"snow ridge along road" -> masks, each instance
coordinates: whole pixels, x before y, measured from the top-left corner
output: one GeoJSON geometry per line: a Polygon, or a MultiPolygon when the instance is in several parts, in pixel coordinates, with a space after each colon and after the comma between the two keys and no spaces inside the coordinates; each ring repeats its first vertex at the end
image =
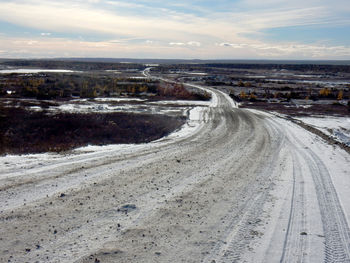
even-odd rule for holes
{"type": "Polygon", "coordinates": [[[349,176],[349,155],[344,151],[328,145],[318,138],[294,124],[269,114],[251,110],[238,109],[228,95],[213,89],[188,84],[212,93],[212,102],[207,106],[195,107],[189,113],[189,121],[184,128],[165,138],[149,144],[82,148],[67,156],[54,154],[0,157],[0,262],[108,262],[350,262],[350,238],[348,222],[350,210],[348,193],[350,189],[349,176]]]}

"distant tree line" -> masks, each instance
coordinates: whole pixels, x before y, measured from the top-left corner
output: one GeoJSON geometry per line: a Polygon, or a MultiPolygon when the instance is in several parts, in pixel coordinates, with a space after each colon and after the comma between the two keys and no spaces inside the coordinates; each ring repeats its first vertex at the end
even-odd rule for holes
{"type": "Polygon", "coordinates": [[[158,82],[152,81],[146,79],[141,81],[133,79],[115,78],[115,77],[92,74],[63,74],[51,73],[49,74],[22,75],[14,74],[9,74],[0,77],[0,96],[15,97],[25,97],[41,99],[72,98],[71,97],[91,98],[101,96],[107,97],[111,96],[128,95],[138,95],[142,93],[155,93],[156,95],[158,82]]]}
{"type": "Polygon", "coordinates": [[[209,100],[211,96],[204,92],[200,92],[188,91],[183,85],[177,84],[170,84],[148,79],[140,79],[116,77],[110,74],[105,75],[101,74],[73,73],[75,74],[49,73],[43,74],[12,74],[0,75],[0,96],[4,97],[21,98],[32,98],[49,100],[54,99],[86,98],[105,97],[128,96],[146,96],[156,98],[192,99],[197,100],[209,100]]]}
{"type": "Polygon", "coordinates": [[[350,73],[350,65],[337,65],[303,64],[236,64],[217,63],[213,64],[204,64],[203,67],[216,68],[226,68],[233,69],[231,68],[244,69],[264,69],[269,70],[273,69],[280,70],[290,70],[308,72],[306,71],[318,72],[337,73],[341,72],[346,73],[350,73]]]}
{"type": "Polygon", "coordinates": [[[143,64],[131,63],[118,63],[96,62],[70,61],[64,60],[4,60],[1,64],[6,66],[32,68],[58,69],[64,69],[84,71],[99,70],[120,70],[131,69],[142,70],[146,68],[143,64]]]}
{"type": "Polygon", "coordinates": [[[307,72],[327,72],[327,74],[332,73],[350,73],[350,65],[320,64],[301,64],[289,64],[259,63],[205,63],[201,64],[167,64],[161,65],[155,69],[161,73],[178,72],[185,71],[189,72],[194,71],[204,71],[207,73],[215,72],[216,69],[235,69],[235,73],[246,73],[245,70],[257,69],[260,70],[287,70],[307,72]],[[240,69],[243,71],[236,71],[240,69]]]}
{"type": "Polygon", "coordinates": [[[323,99],[332,100],[349,100],[349,92],[342,89],[332,88],[324,88],[317,90],[309,88],[308,89],[302,88],[296,88],[292,89],[288,87],[283,87],[278,89],[274,88],[273,89],[267,88],[256,89],[252,90],[246,88],[251,86],[244,85],[240,85],[237,87],[241,87],[240,91],[231,91],[230,96],[235,99],[241,101],[254,101],[270,99],[276,99],[288,101],[292,99],[315,100],[325,100],[323,99]]]}

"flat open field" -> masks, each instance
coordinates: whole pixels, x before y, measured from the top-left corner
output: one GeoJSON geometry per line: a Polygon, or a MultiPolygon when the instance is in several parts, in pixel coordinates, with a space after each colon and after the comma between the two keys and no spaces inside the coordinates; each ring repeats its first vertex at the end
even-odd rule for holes
{"type": "MultiPolygon", "coordinates": [[[[238,84],[224,83],[222,76],[233,74],[231,67],[180,65],[162,65],[158,67],[141,67],[135,75],[142,76],[150,83],[162,83],[161,96],[171,95],[172,99],[151,99],[149,94],[128,95],[137,101],[105,103],[106,99],[99,96],[77,104],[70,99],[63,102],[58,99],[45,110],[53,114],[74,111],[106,114],[110,111],[136,112],[141,109],[148,113],[160,113],[176,119],[185,116],[187,121],[180,128],[157,140],[140,144],[114,144],[80,147],[69,152],[20,155],[7,155],[0,158],[0,262],[229,262],[350,262],[350,200],[349,153],[326,138],[332,138],[346,143],[348,131],[348,116],[346,110],[331,116],[309,111],[308,115],[288,114],[277,109],[269,110],[269,104],[288,105],[297,108],[307,102],[322,101],[322,105],[348,107],[348,80],[330,90],[337,98],[298,99],[286,101],[284,97],[268,98],[256,90],[253,97],[248,87],[241,87],[239,77],[229,77],[238,84]],[[190,94],[196,90],[198,95],[211,100],[178,100],[174,94],[190,94]],[[323,137],[304,128],[298,121],[313,127],[329,137],[323,137]],[[267,105],[263,108],[247,108],[255,99],[267,105]],[[211,85],[206,82],[215,77],[223,82],[211,85]],[[338,98],[339,90],[343,90],[342,99],[338,98]],[[322,116],[324,123],[317,121],[322,116]]],[[[321,86],[312,88],[310,95],[323,97],[321,90],[328,87],[321,86]]],[[[21,105],[35,111],[39,105],[21,105]]],[[[264,75],[272,74],[274,68],[269,68],[264,75]]],[[[245,82],[241,68],[238,76],[245,82]]],[[[4,100],[12,99],[6,94],[4,100]]]]}

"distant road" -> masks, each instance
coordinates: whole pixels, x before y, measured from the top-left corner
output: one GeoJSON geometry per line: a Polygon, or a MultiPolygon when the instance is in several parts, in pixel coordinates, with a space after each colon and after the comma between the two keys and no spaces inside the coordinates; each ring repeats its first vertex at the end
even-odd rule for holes
{"type": "MultiPolygon", "coordinates": [[[[185,132],[148,144],[128,146],[103,147],[79,154],[65,155],[39,155],[16,157],[1,157],[0,180],[0,262],[25,262],[258,262],[350,262],[350,234],[348,221],[350,209],[346,204],[346,189],[338,188],[338,179],[342,176],[344,186],[348,185],[349,156],[346,152],[329,146],[313,135],[292,123],[265,113],[237,108],[235,103],[225,94],[214,89],[195,86],[212,93],[212,104],[193,111],[188,127],[191,132],[185,132]]],[[[151,77],[149,70],[144,70],[144,76],[151,77]]]]}

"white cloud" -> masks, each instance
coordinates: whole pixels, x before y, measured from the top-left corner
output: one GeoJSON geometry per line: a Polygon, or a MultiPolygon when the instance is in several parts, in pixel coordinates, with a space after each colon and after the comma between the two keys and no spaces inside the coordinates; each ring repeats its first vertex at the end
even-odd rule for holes
{"type": "MultiPolygon", "coordinates": [[[[245,11],[227,8],[226,12],[208,11],[205,15],[200,16],[195,12],[187,14],[172,10],[163,6],[153,6],[160,1],[151,1],[146,5],[123,0],[115,1],[91,0],[54,1],[38,0],[17,0],[13,1],[0,1],[0,17],[3,21],[40,30],[42,37],[37,39],[12,38],[17,43],[11,46],[1,34],[0,49],[9,50],[7,54],[25,54],[40,55],[40,50],[35,47],[39,45],[44,54],[61,56],[74,53],[91,56],[91,54],[110,56],[138,56],[169,57],[173,56],[186,58],[187,56],[199,58],[229,58],[278,56],[285,58],[293,57],[298,58],[316,57],[321,58],[337,58],[350,59],[349,47],[344,46],[306,45],[302,43],[291,43],[277,42],[273,44],[248,35],[256,36],[264,29],[289,26],[341,24],[350,25],[350,18],[338,15],[341,9],[324,0],[295,0],[291,2],[284,0],[239,0],[235,5],[245,7],[245,11]],[[78,41],[54,38],[49,32],[58,32],[62,35],[104,35],[104,41],[86,41],[82,38],[78,41]],[[253,7],[260,6],[260,10],[253,7]]],[[[171,5],[186,6],[187,2],[179,1],[171,5]]],[[[342,12],[350,11],[350,7],[344,5],[342,12]]],[[[335,0],[339,3],[346,0],[335,0]]]]}
{"type": "Polygon", "coordinates": [[[147,8],[144,5],[140,4],[132,3],[128,2],[116,1],[106,1],[105,3],[109,4],[110,5],[119,7],[134,8],[147,8]]]}
{"type": "MultiPolygon", "coordinates": [[[[168,10],[161,12],[156,16],[148,16],[134,15],[123,13],[122,9],[113,11],[100,7],[85,5],[81,3],[77,6],[65,1],[59,3],[40,0],[29,0],[24,3],[16,2],[0,2],[0,18],[8,22],[38,29],[64,33],[69,32],[85,32],[109,34],[116,36],[120,35],[146,39],[151,36],[160,40],[170,42],[179,42],[187,43],[189,38],[198,43],[210,40],[226,39],[236,42],[242,34],[256,32],[265,28],[322,23],[329,12],[323,7],[302,8],[297,10],[285,9],[273,9],[262,13],[257,11],[214,13],[209,17],[201,17],[194,15],[175,13],[168,10]]],[[[136,4],[117,1],[112,3],[119,5],[132,5],[136,4]]]]}
{"type": "Polygon", "coordinates": [[[170,42],[169,45],[172,46],[184,46],[187,44],[180,42],[170,42]]]}
{"type": "Polygon", "coordinates": [[[231,47],[235,44],[227,43],[221,43],[219,44],[215,44],[222,47],[231,47]]]}
{"type": "Polygon", "coordinates": [[[201,43],[196,41],[191,41],[187,42],[187,44],[188,46],[199,47],[201,46],[201,43]]]}
{"type": "Polygon", "coordinates": [[[34,45],[38,43],[38,41],[32,40],[28,41],[26,41],[27,45],[34,45]]]}
{"type": "Polygon", "coordinates": [[[128,43],[127,45],[105,41],[95,42],[76,40],[69,40],[57,38],[40,38],[28,40],[24,38],[8,38],[2,38],[0,45],[0,50],[3,50],[2,57],[85,57],[83,56],[107,57],[164,58],[199,58],[203,59],[228,58],[236,58],[240,59],[249,58],[259,58],[263,59],[272,58],[276,58],[290,59],[294,58],[305,59],[309,58],[320,59],[340,59],[349,58],[350,51],[350,47],[342,46],[309,45],[294,43],[265,43],[261,42],[251,43],[225,45],[215,44],[203,46],[200,48],[183,48],[189,46],[182,42],[177,42],[183,44],[177,45],[164,45],[157,43],[150,45],[144,42],[138,43],[128,43]]]}
{"type": "Polygon", "coordinates": [[[202,18],[192,17],[187,17],[185,22],[180,18],[175,18],[169,19],[166,17],[143,17],[123,14],[107,10],[80,5],[76,6],[64,2],[58,3],[52,3],[40,0],[33,3],[0,2],[0,16],[2,20],[19,25],[47,31],[52,31],[64,33],[95,33],[138,38],[145,39],[150,36],[164,40],[174,40],[181,39],[185,40],[189,36],[215,36],[215,34],[206,33],[204,29],[202,29],[205,22],[202,18]]]}
{"type": "Polygon", "coordinates": [[[239,44],[229,43],[225,42],[223,43],[218,43],[214,44],[217,46],[224,47],[241,48],[244,48],[248,46],[247,44],[242,44],[244,43],[239,44]]]}
{"type": "Polygon", "coordinates": [[[269,43],[257,42],[258,43],[246,44],[240,44],[224,43],[216,44],[217,47],[224,48],[227,50],[227,47],[232,48],[232,50],[239,48],[243,50],[248,53],[254,54],[254,57],[267,58],[297,58],[301,59],[306,58],[311,58],[324,59],[328,58],[337,59],[342,59],[350,54],[350,47],[342,46],[337,46],[311,45],[302,44],[294,43],[285,43],[273,44],[269,43]]]}
{"type": "Polygon", "coordinates": [[[190,41],[185,43],[181,42],[170,42],[169,45],[172,46],[180,46],[195,47],[200,47],[201,45],[201,43],[196,41],[190,41]]]}

